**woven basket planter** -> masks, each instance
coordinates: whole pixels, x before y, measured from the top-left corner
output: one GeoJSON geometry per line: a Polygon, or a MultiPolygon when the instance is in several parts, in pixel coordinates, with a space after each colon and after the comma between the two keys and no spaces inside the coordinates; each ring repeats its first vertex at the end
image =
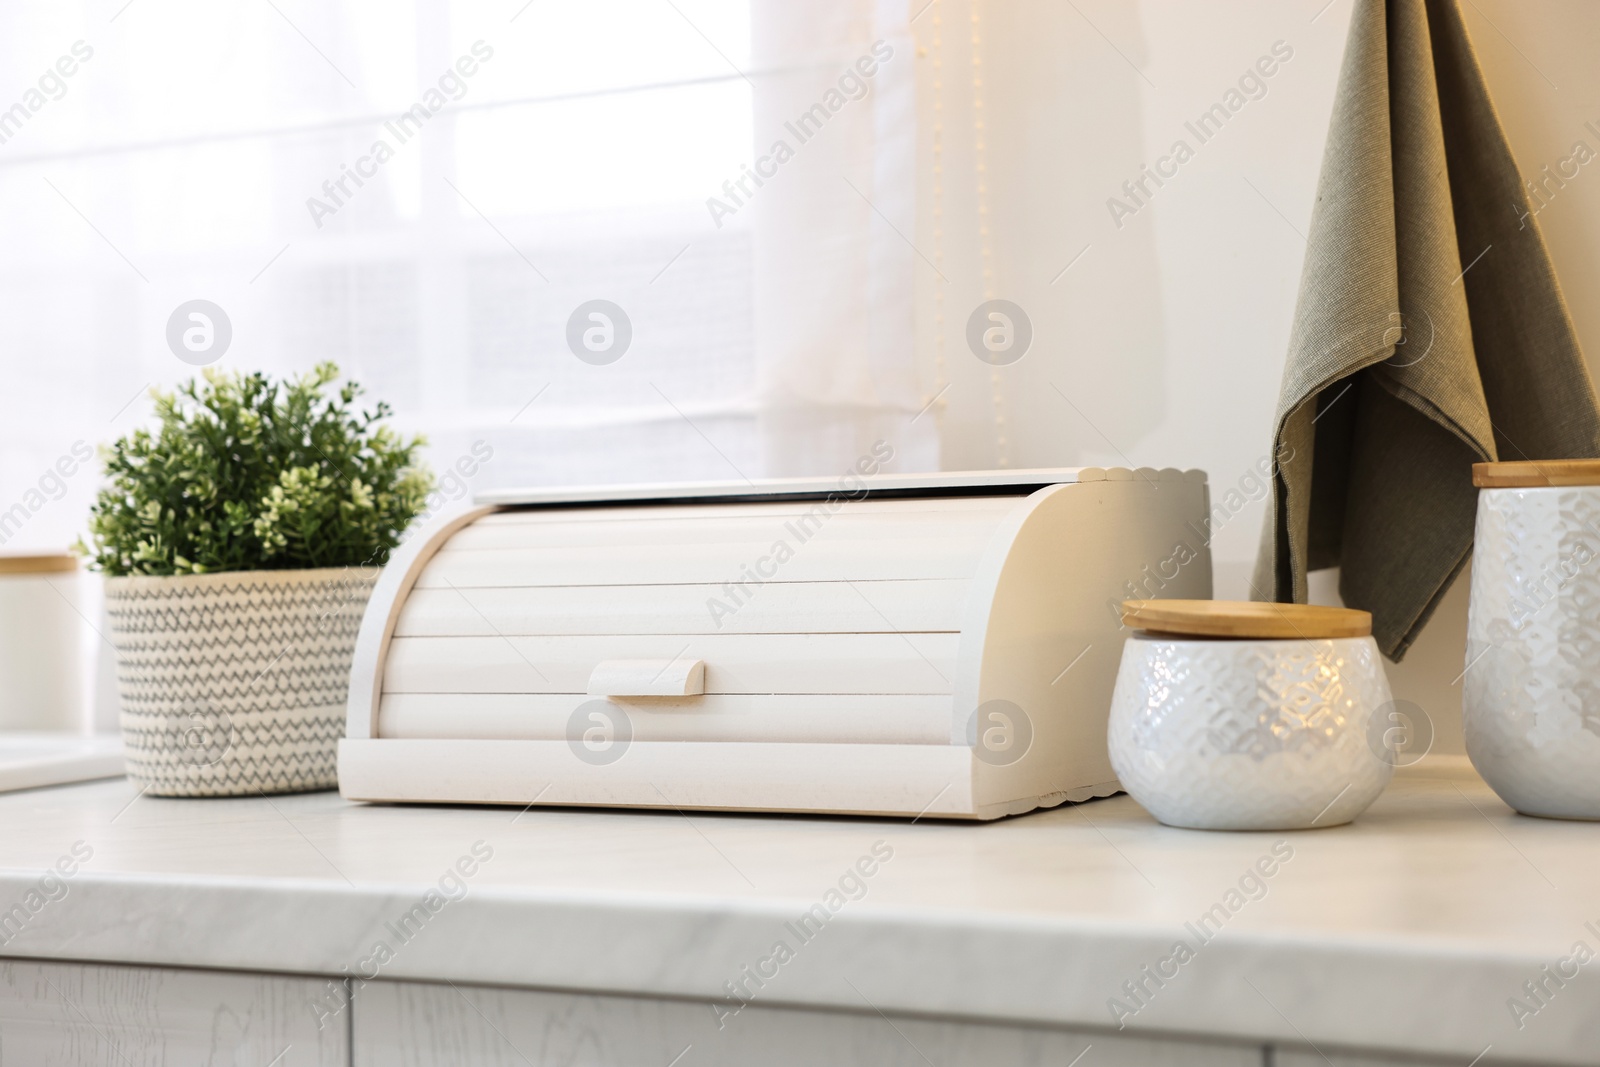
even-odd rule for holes
{"type": "Polygon", "coordinates": [[[342,734],[352,655],[361,618],[379,572],[376,568],[332,568],[107,579],[106,601],[117,658],[122,730],[129,778],[152,796],[234,796],[330,789],[336,786],[336,746],[342,734]]]}

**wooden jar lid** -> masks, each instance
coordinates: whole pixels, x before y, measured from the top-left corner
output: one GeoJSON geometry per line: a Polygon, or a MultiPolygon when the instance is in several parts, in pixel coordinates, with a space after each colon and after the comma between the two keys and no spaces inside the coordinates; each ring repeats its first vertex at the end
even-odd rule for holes
{"type": "Polygon", "coordinates": [[[0,554],[0,576],[11,575],[62,573],[76,571],[79,565],[78,557],[69,553],[0,554]]]}
{"type": "Polygon", "coordinates": [[[1160,599],[1124,601],[1122,620],[1130,628],[1168,635],[1252,639],[1313,639],[1362,637],[1371,635],[1371,614],[1365,611],[1325,606],[1256,602],[1160,599]]]}
{"type": "Polygon", "coordinates": [[[1571,486],[1600,486],[1600,459],[1568,459],[1564,460],[1486,462],[1473,464],[1473,481],[1475,486],[1482,488],[1546,487],[1571,486]]]}

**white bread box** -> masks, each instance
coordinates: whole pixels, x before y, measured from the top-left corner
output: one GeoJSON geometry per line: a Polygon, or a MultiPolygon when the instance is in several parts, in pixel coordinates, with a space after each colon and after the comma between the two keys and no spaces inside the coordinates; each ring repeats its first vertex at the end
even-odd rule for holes
{"type": "Polygon", "coordinates": [[[411,538],[390,560],[368,605],[355,655],[339,772],[341,793],[351,800],[780,811],[986,819],[1116,792],[1106,746],[1107,713],[1123,640],[1118,605],[1124,597],[1210,598],[1212,569],[1206,543],[1207,489],[1203,472],[1081,468],[497,493],[411,538]]]}

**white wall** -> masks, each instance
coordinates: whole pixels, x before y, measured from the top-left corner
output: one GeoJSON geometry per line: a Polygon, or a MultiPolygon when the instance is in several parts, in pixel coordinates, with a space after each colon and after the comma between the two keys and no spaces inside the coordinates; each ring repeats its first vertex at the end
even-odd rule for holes
{"type": "MultiPolygon", "coordinates": [[[[1233,489],[1253,499],[1220,528],[1213,545],[1219,598],[1245,598],[1265,504],[1253,470],[1265,458],[1336,79],[1352,9],[1352,0],[1217,0],[1204,4],[1172,0],[977,0],[987,158],[990,281],[986,292],[974,177],[976,156],[971,95],[973,21],[968,0],[941,0],[915,24],[923,54],[925,128],[942,127],[944,194],[936,197],[930,145],[923,148],[919,248],[937,259],[948,283],[924,271],[919,346],[925,381],[944,385],[937,371],[939,290],[943,290],[946,391],[942,414],[946,466],[1117,464],[1200,467],[1210,472],[1214,502],[1233,489]],[[968,353],[962,335],[967,313],[987,296],[1005,297],[1024,307],[1035,328],[1034,348],[1018,364],[994,370],[968,353]],[[1255,99],[1204,145],[1185,128],[1279,40],[1294,50],[1255,99]],[[1105,202],[1182,137],[1196,153],[1136,214],[1115,224],[1105,202]],[[946,85],[941,116],[931,113],[934,59],[941,59],[946,85]]],[[[1578,138],[1599,149],[1600,87],[1590,47],[1600,36],[1600,5],[1576,0],[1475,0],[1462,6],[1524,175],[1567,156],[1578,138]]],[[[1561,191],[1540,219],[1592,361],[1600,352],[1600,307],[1588,298],[1600,276],[1600,170],[1598,163],[1561,191]]],[[[1398,697],[1416,702],[1434,719],[1440,751],[1462,751],[1459,705],[1467,589],[1461,581],[1392,679],[1398,697]]],[[[1315,577],[1313,597],[1336,602],[1336,574],[1315,577]]]]}
{"type": "MultiPolygon", "coordinates": [[[[880,0],[918,11],[918,168],[916,367],[940,428],[944,467],[1124,464],[1204,467],[1219,502],[1233,489],[1249,500],[1219,530],[1214,547],[1219,597],[1245,597],[1264,505],[1256,468],[1265,458],[1331,102],[1353,0],[936,0],[880,0]],[[966,350],[966,316],[985,297],[1009,298],[1027,309],[1036,333],[1033,350],[1015,366],[991,369],[966,350]],[[1203,146],[1184,127],[1281,40],[1295,53],[1226,127],[1203,146]],[[1190,141],[1196,155],[1133,216],[1114,224],[1106,201],[1180,138],[1190,141]],[[979,212],[980,112],[984,189],[979,212]],[[975,77],[984,107],[972,107],[975,77]]],[[[1600,5],[1588,0],[1472,0],[1462,5],[1525,175],[1566,157],[1578,138],[1598,149],[1600,122],[1600,71],[1590,53],[1600,34],[1600,5]]],[[[1600,176],[1594,165],[1563,189],[1540,218],[1590,354],[1600,354],[1600,307],[1588,298],[1600,276],[1600,176]]],[[[1459,584],[1403,665],[1390,672],[1398,693],[1432,714],[1444,749],[1460,750],[1459,699],[1466,589],[1459,584]]],[[[102,437],[124,430],[135,416],[106,419],[145,377],[122,335],[97,340],[97,360],[51,386],[66,389],[83,376],[136,375],[93,419],[102,437]]],[[[93,485],[83,478],[13,547],[59,546],[79,530],[93,485]]],[[[54,453],[0,466],[9,501],[34,482],[54,453]]],[[[22,419],[35,406],[25,388],[7,413],[22,419]]],[[[697,435],[684,434],[692,451],[721,472],[697,435]]],[[[1333,575],[1320,575],[1312,587],[1323,600],[1333,596],[1333,575]]],[[[22,368],[38,358],[26,344],[14,356],[22,368]]],[[[51,200],[52,219],[73,219],[51,200]]]]}

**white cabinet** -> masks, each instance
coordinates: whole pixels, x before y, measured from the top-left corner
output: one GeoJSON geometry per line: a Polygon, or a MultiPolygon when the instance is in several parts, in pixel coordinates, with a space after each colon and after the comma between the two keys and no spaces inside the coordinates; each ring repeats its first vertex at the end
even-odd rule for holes
{"type": "Polygon", "coordinates": [[[364,984],[344,1012],[328,1017],[327,979],[169,968],[0,960],[0,1067],[512,1067],[646,1065],[650,1067],[1193,1067],[1465,1067],[1457,1059],[1276,1047],[1240,1042],[1147,1038],[1109,1032],[882,1014],[864,999],[858,1012],[750,1005],[730,1016],[703,1001],[553,992],[453,984],[380,981],[364,984]]]}
{"type": "Polygon", "coordinates": [[[341,1018],[319,1029],[313,1005],[326,986],[321,979],[156,968],[22,961],[0,961],[0,1067],[280,1067],[344,1067],[349,1061],[347,1022],[341,1018]]]}
{"type": "Polygon", "coordinates": [[[719,1023],[709,1004],[690,1001],[568,994],[432,984],[376,983],[363,987],[356,1000],[354,1039],[356,1067],[525,1067],[529,1065],[692,1067],[928,1067],[1170,1067],[1262,1067],[1261,1047],[1157,1040],[1044,1028],[926,1020],[879,1014],[863,1001],[861,1013],[749,1007],[719,1023]]]}

